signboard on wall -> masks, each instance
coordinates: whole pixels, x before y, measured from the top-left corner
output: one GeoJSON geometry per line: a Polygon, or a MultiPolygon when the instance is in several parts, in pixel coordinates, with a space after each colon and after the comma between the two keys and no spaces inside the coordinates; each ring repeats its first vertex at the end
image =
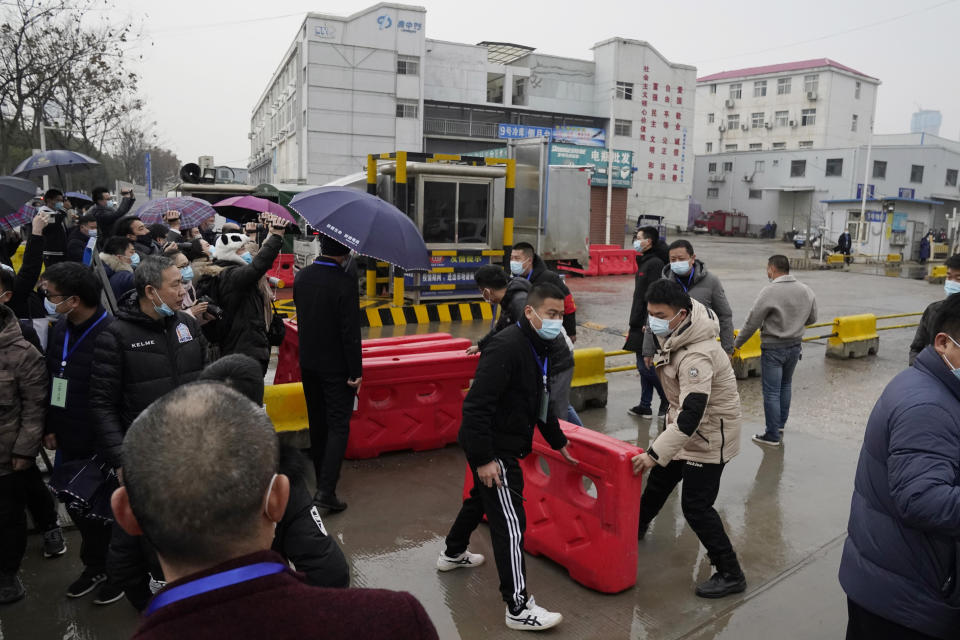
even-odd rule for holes
{"type": "Polygon", "coordinates": [[[503,123],[497,124],[497,137],[501,139],[519,139],[537,137],[551,136],[553,130],[549,127],[526,125],[503,123]]]}
{"type": "Polygon", "coordinates": [[[882,211],[866,211],[865,214],[866,221],[871,222],[885,222],[886,218],[886,213],[882,211]]]}
{"type": "MultiPolygon", "coordinates": [[[[869,184],[867,191],[867,198],[872,199],[874,198],[875,190],[875,184],[869,184]]],[[[862,199],[863,195],[863,183],[858,183],[857,188],[856,195],[856,199],[862,199]]]]}
{"type": "MultiPolygon", "coordinates": [[[[550,146],[549,165],[559,165],[593,167],[594,172],[591,178],[591,186],[607,186],[606,172],[608,163],[608,149],[555,143],[550,146]]],[[[632,187],[633,165],[633,152],[628,150],[614,150],[612,171],[614,176],[612,187],[627,188],[632,187]]]]}
{"type": "Polygon", "coordinates": [[[561,126],[553,129],[553,140],[559,143],[574,144],[584,146],[602,147],[606,145],[605,136],[605,130],[597,128],[573,126],[561,126]]]}
{"type": "Polygon", "coordinates": [[[915,199],[915,188],[899,188],[898,193],[898,197],[902,199],[915,199]]]}

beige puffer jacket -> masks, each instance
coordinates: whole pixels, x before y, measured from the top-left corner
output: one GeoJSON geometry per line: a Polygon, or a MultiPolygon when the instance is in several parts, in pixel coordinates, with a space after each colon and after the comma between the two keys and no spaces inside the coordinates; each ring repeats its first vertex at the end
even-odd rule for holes
{"type": "Polygon", "coordinates": [[[719,325],[716,315],[696,300],[692,300],[693,306],[689,322],[683,325],[662,344],[654,359],[658,375],[670,405],[665,430],[650,447],[657,462],[664,466],[675,459],[711,464],[727,462],[739,453],[741,409],[737,382],[728,357],[718,341],[719,325]],[[708,395],[702,418],[690,437],[678,426],[678,418],[688,396],[693,393],[708,395]]]}
{"type": "Polygon", "coordinates": [[[46,366],[42,355],[28,342],[23,338],[20,326],[13,312],[4,305],[0,304],[0,477],[13,473],[12,458],[16,456],[31,459],[37,455],[43,437],[48,382],[46,366]]]}

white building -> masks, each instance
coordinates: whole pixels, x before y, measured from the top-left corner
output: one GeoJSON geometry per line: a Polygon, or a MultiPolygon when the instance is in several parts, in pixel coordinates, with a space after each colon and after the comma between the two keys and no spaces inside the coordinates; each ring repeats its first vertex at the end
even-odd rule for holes
{"type": "Polygon", "coordinates": [[[856,146],[867,143],[876,102],[876,93],[880,80],[825,58],[728,71],[702,77],[697,80],[695,153],[699,155],[732,151],[815,149],[856,146]]]}
{"type": "MultiPolygon", "coordinates": [[[[592,61],[543,55],[521,45],[486,42],[476,45],[426,39],[426,9],[384,2],[347,17],[309,13],[252,113],[250,181],[320,184],[363,170],[367,154],[398,150],[463,153],[501,147],[519,131],[575,127],[614,130],[613,149],[632,152],[634,171],[631,188],[614,190],[614,228],[641,213],[665,215],[671,224],[685,223],[692,184],[695,68],[670,62],[646,42],[615,38],[594,45],[592,61]]],[[[594,188],[593,207],[605,206],[605,189],[594,188]]]]}
{"type": "Polygon", "coordinates": [[[927,134],[874,135],[869,167],[867,212],[880,212],[883,199],[896,203],[893,219],[878,220],[880,213],[870,213],[862,220],[860,196],[867,162],[866,145],[829,148],[732,152],[696,156],[694,197],[705,211],[734,210],[748,214],[753,232],[768,222],[776,222],[778,237],[790,230],[824,227],[827,238],[833,243],[845,227],[851,231],[855,253],[874,255],[901,253],[905,259],[916,259],[920,238],[931,229],[947,228],[947,216],[960,206],[958,175],[960,171],[960,143],[927,134]]]}

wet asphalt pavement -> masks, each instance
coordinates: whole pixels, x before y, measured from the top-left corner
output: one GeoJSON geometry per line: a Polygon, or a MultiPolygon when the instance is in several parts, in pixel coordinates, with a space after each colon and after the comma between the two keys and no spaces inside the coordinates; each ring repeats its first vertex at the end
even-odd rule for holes
{"type": "MultiPolygon", "coordinates": [[[[740,381],[744,418],[741,453],[725,470],[717,506],[748,578],[748,592],[713,602],[695,597],[692,587],[712,573],[704,551],[682,517],[677,496],[672,496],[640,545],[637,586],[617,595],[599,594],[576,584],[555,562],[527,555],[528,588],[540,604],[564,614],[564,624],[545,635],[557,638],[709,639],[746,640],[775,637],[805,640],[842,638],[846,619],[846,602],[836,578],[846,526],[853,475],[867,416],[884,385],[905,366],[912,329],[881,331],[879,355],[857,360],[826,360],[822,343],[808,343],[794,380],[791,416],[783,449],[763,449],[750,442],[750,435],[764,429],[759,377],[740,381]]],[[[337,537],[352,566],[354,586],[410,590],[423,603],[443,639],[508,638],[519,634],[505,629],[488,531],[482,525],[474,535],[470,548],[491,560],[477,569],[438,574],[433,566],[459,505],[465,461],[457,446],[433,452],[389,454],[374,460],[345,462],[340,491],[351,508],[324,520],[328,530],[337,537]]],[[[24,602],[0,608],[0,640],[127,638],[135,628],[136,615],[126,602],[96,608],[89,597],[69,602],[61,593],[80,571],[78,533],[68,533],[68,555],[54,560],[41,559],[39,536],[31,535],[22,575],[29,594],[24,602]]],[[[943,295],[942,288],[920,280],[852,272],[799,271],[794,274],[816,291],[821,322],[862,311],[880,314],[918,311],[943,295]]],[[[797,254],[789,244],[771,241],[690,237],[699,256],[722,280],[739,328],[758,290],[766,283],[765,258],[774,253],[797,254]]],[[[580,327],[577,347],[621,348],[634,288],[632,276],[566,280],[578,303],[578,321],[597,328],[580,327]]],[[[656,435],[656,425],[625,413],[639,399],[639,380],[634,372],[609,374],[609,406],[580,413],[586,426],[645,447],[656,435]]],[[[369,337],[439,330],[474,338],[485,333],[485,322],[466,324],[370,329],[369,337]]],[[[612,365],[629,364],[631,355],[607,362],[612,365]]],[[[879,325],[917,321],[910,318],[883,322],[879,325]]]]}

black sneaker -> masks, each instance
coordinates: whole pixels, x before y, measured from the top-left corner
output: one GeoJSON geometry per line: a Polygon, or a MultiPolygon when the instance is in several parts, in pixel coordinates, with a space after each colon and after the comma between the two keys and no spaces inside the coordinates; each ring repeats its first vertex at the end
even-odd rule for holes
{"type": "Polygon", "coordinates": [[[10,604],[18,601],[24,598],[25,594],[25,590],[21,581],[17,574],[0,573],[0,604],[10,604]]]}
{"type": "Polygon", "coordinates": [[[723,574],[717,571],[710,579],[697,586],[695,592],[698,597],[715,599],[738,593],[744,592],[746,588],[746,580],[744,575],[741,571],[738,575],[730,574],[723,574]]]}
{"type": "Polygon", "coordinates": [[[662,402],[658,409],[658,417],[665,418],[669,409],[669,404],[666,402],[662,402]]]}
{"type": "Polygon", "coordinates": [[[97,586],[106,581],[107,577],[105,573],[101,573],[85,568],[81,575],[68,588],[66,594],[68,598],[79,598],[93,591],[97,586]]]}
{"type": "Polygon", "coordinates": [[[753,442],[764,446],[773,447],[777,447],[781,446],[782,442],[780,439],[768,439],[765,434],[757,434],[752,437],[753,442]]]}
{"type": "Polygon", "coordinates": [[[43,537],[43,554],[45,558],[52,558],[61,556],[66,553],[67,547],[62,532],[61,528],[58,526],[48,531],[44,532],[43,537]]]}
{"type": "Polygon", "coordinates": [[[123,590],[109,582],[105,582],[101,586],[93,602],[96,605],[108,605],[118,601],[123,598],[125,594],[123,590]]]}
{"type": "Polygon", "coordinates": [[[339,499],[335,494],[325,495],[318,492],[314,498],[314,504],[331,512],[342,512],[348,507],[347,503],[339,499]]]}
{"type": "Polygon", "coordinates": [[[648,406],[637,405],[637,406],[631,408],[627,411],[629,415],[640,417],[652,417],[652,408],[648,406]]]}

